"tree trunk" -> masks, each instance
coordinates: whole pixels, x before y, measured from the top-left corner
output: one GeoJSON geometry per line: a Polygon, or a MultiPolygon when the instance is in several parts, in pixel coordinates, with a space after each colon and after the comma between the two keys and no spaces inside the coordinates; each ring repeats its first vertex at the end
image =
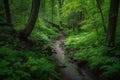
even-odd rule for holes
{"type": "Polygon", "coordinates": [[[39,11],[40,3],[41,0],[32,0],[32,7],[29,19],[25,27],[21,32],[20,30],[19,37],[25,39],[31,34],[31,33],[35,25],[38,15],[39,11]]]}
{"type": "Polygon", "coordinates": [[[10,11],[9,1],[7,0],[3,0],[4,4],[5,11],[6,17],[6,23],[11,24],[8,26],[12,26],[12,23],[10,11]]]}
{"type": "Polygon", "coordinates": [[[117,21],[119,6],[119,0],[111,0],[109,13],[109,17],[108,28],[107,41],[108,46],[113,47],[115,46],[115,37],[116,33],[115,35],[116,31],[117,21]]]}
{"type": "MultiPolygon", "coordinates": [[[[96,0],[99,11],[100,11],[102,22],[105,34],[107,31],[105,24],[103,13],[102,11],[100,1],[102,0],[96,0]]],[[[102,2],[101,1],[101,3],[102,3],[102,2]]]]}

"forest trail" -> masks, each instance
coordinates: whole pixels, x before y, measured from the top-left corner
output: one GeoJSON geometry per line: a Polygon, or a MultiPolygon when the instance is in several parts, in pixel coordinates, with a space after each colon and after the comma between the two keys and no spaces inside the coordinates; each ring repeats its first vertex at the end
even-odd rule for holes
{"type": "Polygon", "coordinates": [[[100,79],[100,78],[93,75],[91,71],[90,71],[86,65],[83,66],[79,68],[76,63],[70,62],[70,60],[65,53],[64,44],[63,44],[65,40],[65,36],[60,32],[59,34],[59,38],[53,41],[54,47],[54,51],[55,49],[56,54],[53,55],[56,59],[58,63],[58,70],[61,76],[61,80],[102,80],[104,79],[100,79]]]}

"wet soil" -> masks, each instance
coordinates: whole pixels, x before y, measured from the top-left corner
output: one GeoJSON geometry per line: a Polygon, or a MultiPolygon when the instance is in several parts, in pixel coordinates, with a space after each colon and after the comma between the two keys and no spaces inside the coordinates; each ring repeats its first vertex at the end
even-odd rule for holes
{"type": "Polygon", "coordinates": [[[58,63],[58,69],[57,69],[61,75],[61,80],[104,80],[102,79],[98,76],[93,74],[93,73],[89,68],[87,65],[84,65],[80,67],[74,62],[70,62],[70,58],[68,57],[66,52],[64,48],[64,44],[63,44],[65,40],[65,36],[61,33],[59,33],[59,38],[55,40],[53,40],[54,48],[54,49],[56,53],[56,54],[53,55],[57,61],[58,63]]]}

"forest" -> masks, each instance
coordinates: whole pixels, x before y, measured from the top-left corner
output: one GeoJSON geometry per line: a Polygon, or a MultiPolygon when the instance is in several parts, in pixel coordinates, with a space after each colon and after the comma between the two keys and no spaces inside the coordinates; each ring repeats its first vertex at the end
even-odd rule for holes
{"type": "Polygon", "coordinates": [[[0,0],[0,80],[120,80],[120,5],[120,0],[0,0]]]}

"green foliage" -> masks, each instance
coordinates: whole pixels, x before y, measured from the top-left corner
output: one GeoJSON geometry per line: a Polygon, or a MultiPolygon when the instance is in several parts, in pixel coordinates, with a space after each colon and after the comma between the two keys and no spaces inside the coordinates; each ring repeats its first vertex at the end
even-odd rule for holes
{"type": "MultiPolygon", "coordinates": [[[[105,70],[105,72],[101,75],[109,77],[110,76],[115,76],[116,78],[116,74],[119,75],[120,69],[119,65],[120,67],[120,62],[118,60],[118,63],[110,65],[105,65],[101,67],[101,68],[105,70]]],[[[111,58],[111,60],[112,60],[112,59],[111,58]]]]}
{"type": "Polygon", "coordinates": [[[76,35],[76,36],[71,36],[69,38],[67,38],[66,42],[65,42],[65,45],[68,45],[68,47],[72,47],[73,49],[77,49],[77,48],[79,49],[83,47],[84,48],[84,47],[88,48],[92,46],[94,47],[94,46],[97,46],[99,44],[98,39],[96,38],[97,35],[94,32],[92,32],[88,34],[88,33],[85,32],[85,33],[83,33],[79,35],[76,35]],[[74,48],[73,47],[74,47],[74,48]]]}
{"type": "Polygon", "coordinates": [[[34,47],[30,48],[36,52],[39,52],[39,50],[42,50],[41,54],[42,53],[46,55],[48,54],[49,55],[53,54],[52,53],[52,47],[53,47],[51,39],[59,37],[58,36],[58,34],[53,27],[50,26],[50,27],[45,24],[41,19],[38,19],[38,21],[35,28],[29,38],[30,39],[35,42],[37,42],[35,43],[37,44],[32,46],[34,47]],[[41,45],[43,46],[40,46],[41,45]]]}
{"type": "MultiPolygon", "coordinates": [[[[24,79],[28,80],[30,78],[30,74],[24,70],[23,65],[25,61],[26,60],[27,60],[28,55],[25,55],[24,52],[20,51],[15,51],[11,49],[3,47],[0,48],[0,53],[1,57],[0,62],[1,66],[0,64],[0,77],[1,75],[0,79],[5,80],[17,80],[24,79]]],[[[29,54],[33,54],[28,52],[27,52],[29,54]]]]}
{"type": "Polygon", "coordinates": [[[34,76],[38,78],[39,80],[39,78],[43,80],[47,80],[51,78],[54,79],[54,78],[57,79],[58,77],[58,75],[56,71],[54,70],[56,66],[55,67],[55,63],[53,63],[53,60],[52,62],[50,58],[49,60],[46,58],[35,59],[31,57],[30,56],[26,64],[25,65],[29,68],[33,75],[34,76]]]}
{"type": "MultiPolygon", "coordinates": [[[[33,31],[34,34],[33,35],[36,33],[36,35],[41,36],[41,37],[44,36],[44,38],[48,40],[49,39],[55,38],[58,37],[58,35],[57,32],[55,32],[56,29],[53,27],[49,25],[46,24],[43,20],[40,19],[39,18],[36,25],[36,28],[34,29],[34,31],[33,31]],[[46,36],[46,38],[45,37],[46,36]],[[48,38],[47,37],[48,37],[48,38]]],[[[38,38],[39,38],[39,37],[38,38]]]]}
{"type": "Polygon", "coordinates": [[[52,79],[54,80],[59,79],[59,76],[55,69],[56,69],[56,63],[53,57],[52,57],[48,55],[52,55],[52,45],[50,39],[56,35],[58,35],[52,29],[48,31],[52,31],[50,32],[46,31],[48,28],[44,26],[44,27],[40,29],[43,29],[43,32],[40,32],[39,26],[38,24],[37,28],[32,34],[29,38],[30,39],[32,39],[28,42],[22,41],[17,38],[18,37],[13,37],[13,32],[10,27],[8,27],[0,28],[0,33],[1,31],[0,38],[0,80],[31,80],[38,79],[45,80],[52,79]],[[49,36],[47,35],[52,34],[49,36]],[[51,38],[48,37],[52,36],[51,37],[51,38]]]}
{"type": "Polygon", "coordinates": [[[0,49],[0,53],[1,57],[0,62],[1,66],[0,64],[0,77],[1,75],[0,79],[3,80],[22,80],[20,79],[24,80],[22,79],[27,80],[32,80],[30,79],[35,78],[39,79],[37,78],[44,80],[48,80],[48,78],[56,78],[54,79],[58,78],[58,75],[56,71],[55,70],[56,64],[53,60],[53,59],[48,57],[48,58],[43,56],[39,57],[34,57],[36,56],[34,52],[26,51],[21,51],[13,50],[9,48],[1,47],[0,49]]]}
{"type": "Polygon", "coordinates": [[[67,38],[65,43],[67,51],[68,49],[69,51],[67,52],[70,52],[72,56],[73,57],[79,61],[81,62],[82,61],[88,61],[89,65],[92,68],[90,69],[96,70],[100,70],[101,72],[101,76],[108,77],[106,78],[113,79],[113,77],[117,77],[119,72],[120,72],[120,67],[119,69],[120,61],[119,57],[120,53],[118,49],[120,48],[118,47],[117,47],[114,49],[112,49],[108,47],[105,45],[105,41],[103,40],[105,40],[103,36],[105,35],[103,34],[99,34],[99,37],[97,37],[96,33],[92,31],[90,32],[85,32],[87,31],[83,32],[78,35],[73,35],[67,38]]]}
{"type": "Polygon", "coordinates": [[[11,44],[11,42],[13,42],[15,40],[14,37],[11,36],[14,31],[14,29],[13,31],[10,27],[4,26],[6,27],[0,27],[0,33],[1,31],[0,36],[0,47],[2,45],[3,46],[4,45],[11,44]]]}
{"type": "MultiPolygon", "coordinates": [[[[118,25],[116,33],[116,47],[112,49],[106,46],[106,33],[104,33],[103,27],[103,23],[101,18],[101,14],[99,10],[97,5],[96,0],[64,0],[64,2],[62,6],[61,15],[60,14],[60,10],[59,5],[57,0],[53,0],[55,1],[52,13],[52,5],[51,0],[41,0],[41,2],[40,13],[34,29],[32,33],[29,37],[29,38],[28,42],[22,41],[15,37],[16,33],[9,27],[4,26],[6,27],[1,26],[0,29],[0,80],[54,80],[58,80],[59,75],[58,74],[55,70],[56,66],[56,62],[55,61],[50,55],[52,55],[53,51],[52,39],[57,38],[58,38],[58,32],[57,34],[58,29],[43,21],[42,19],[46,19],[49,21],[59,25],[59,21],[62,20],[63,26],[61,26],[65,35],[68,36],[65,42],[65,45],[66,49],[70,55],[79,61],[88,61],[90,67],[94,70],[99,70],[101,75],[102,76],[106,77],[110,80],[114,79],[118,76],[120,76],[120,58],[119,60],[120,54],[120,36],[120,26],[119,17],[118,20],[118,25]],[[53,17],[53,22],[52,20],[53,17]]],[[[10,8],[12,15],[13,28],[17,30],[19,30],[23,29],[30,15],[31,3],[32,0],[10,0],[10,8]]],[[[104,20],[104,24],[107,25],[108,23],[108,12],[110,1],[111,0],[102,0],[105,1],[101,4],[101,8],[103,13],[104,20]]],[[[0,22],[5,22],[5,19],[4,6],[1,0],[0,3],[0,22]]],[[[120,17],[120,13],[119,16],[120,17]]]]}
{"type": "MultiPolygon", "coordinates": [[[[110,48],[106,46],[106,33],[104,33],[102,19],[101,20],[101,15],[97,6],[96,1],[96,0],[91,1],[89,0],[83,1],[85,0],[73,0],[75,1],[69,0],[71,1],[65,0],[65,3],[63,9],[61,9],[65,12],[62,15],[63,17],[68,19],[68,23],[73,25],[70,30],[63,32],[69,36],[66,40],[65,43],[66,48],[71,55],[73,57],[79,61],[81,62],[83,60],[88,61],[90,67],[94,70],[99,70],[101,75],[108,78],[109,80],[113,80],[115,76],[119,80],[119,78],[118,78],[120,71],[120,67],[119,69],[120,62],[119,55],[120,57],[120,52],[119,48],[120,44],[120,40],[118,36],[120,36],[120,30],[119,25],[120,23],[118,21],[118,25],[116,35],[116,47],[113,49],[110,48]],[[80,12],[84,13],[83,14],[83,19],[79,21],[77,19],[76,21],[76,17],[79,17],[80,13],[79,15],[75,15],[80,12]],[[79,32],[77,32],[74,30],[72,30],[73,27],[77,29],[79,29],[80,28],[79,32]],[[78,21],[78,22],[80,24],[79,28],[75,25],[77,24],[76,22],[78,21]]],[[[108,21],[108,12],[109,8],[110,0],[105,0],[101,5],[102,13],[103,11],[104,22],[105,20],[104,24],[107,25],[108,21]]],[[[118,20],[120,19],[119,17],[118,20]]]]}

